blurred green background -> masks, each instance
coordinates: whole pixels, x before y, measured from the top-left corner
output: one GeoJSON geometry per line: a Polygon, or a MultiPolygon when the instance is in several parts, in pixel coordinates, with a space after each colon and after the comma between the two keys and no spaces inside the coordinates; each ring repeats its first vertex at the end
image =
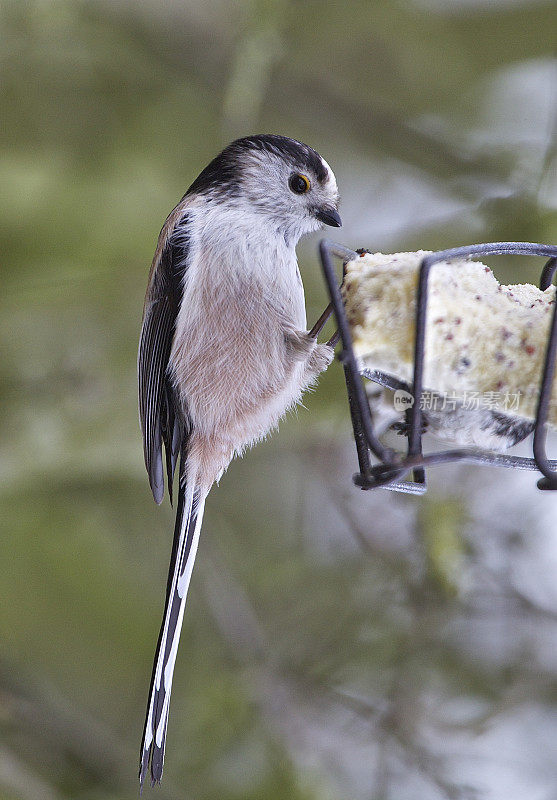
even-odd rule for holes
{"type": "MultiPolygon", "coordinates": [[[[0,0],[0,121],[1,357],[0,800],[137,798],[136,768],[152,660],[161,614],[172,530],[172,509],[153,505],[144,470],[136,404],[136,350],[148,268],[162,221],[202,167],[229,139],[255,132],[276,132],[303,139],[320,151],[337,172],[345,225],[334,238],[351,247],[394,250],[444,247],[503,238],[557,243],[557,7],[554,0],[416,0],[382,1],[224,0],[0,0]]],[[[557,496],[536,491],[534,476],[469,467],[432,470],[426,498],[359,492],[350,481],[356,466],[340,366],[336,362],[304,405],[267,441],[233,465],[209,499],[175,675],[164,783],[143,796],[205,800],[398,800],[556,798],[557,792],[557,496]]],[[[327,303],[312,238],[299,247],[311,323],[327,303]]],[[[493,260],[500,279],[535,281],[540,263],[493,260]]]]}

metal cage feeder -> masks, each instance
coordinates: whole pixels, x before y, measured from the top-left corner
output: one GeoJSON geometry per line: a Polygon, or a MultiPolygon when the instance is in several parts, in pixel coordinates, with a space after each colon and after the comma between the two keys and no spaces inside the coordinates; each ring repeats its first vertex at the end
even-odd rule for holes
{"type": "Polygon", "coordinates": [[[549,459],[546,452],[547,422],[554,374],[557,345],[557,301],[554,306],[547,342],[536,414],[533,426],[533,458],[502,454],[479,448],[467,447],[424,453],[422,444],[423,426],[422,404],[423,392],[424,351],[428,302],[428,281],[431,270],[436,263],[447,260],[500,254],[539,256],[549,259],[543,268],[539,284],[542,291],[549,287],[557,270],[557,246],[517,242],[499,242],[473,245],[435,252],[424,257],[419,268],[416,309],[413,380],[410,386],[391,376],[376,370],[360,372],[354,351],[351,333],[334,265],[333,258],[342,259],[343,265],[358,257],[359,253],[331,241],[322,240],[319,247],[321,263],[331,303],[311,331],[316,337],[332,312],[337,320],[337,332],[329,343],[334,344],[340,339],[342,347],[337,357],[343,365],[359,468],[353,482],[363,489],[384,488],[409,494],[422,494],[427,490],[426,467],[457,461],[539,471],[542,475],[537,484],[540,489],[557,490],[557,462],[549,459]],[[405,454],[384,445],[376,432],[373,415],[363,382],[365,378],[391,390],[403,388],[413,396],[413,406],[408,410],[407,445],[405,454]]]}

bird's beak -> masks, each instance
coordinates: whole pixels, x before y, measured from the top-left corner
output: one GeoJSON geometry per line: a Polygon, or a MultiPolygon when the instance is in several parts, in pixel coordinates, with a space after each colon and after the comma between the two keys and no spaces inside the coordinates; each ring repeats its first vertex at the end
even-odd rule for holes
{"type": "Polygon", "coordinates": [[[337,227],[341,227],[342,223],[341,219],[336,209],[332,206],[322,206],[316,210],[315,217],[322,222],[330,226],[337,227]]]}

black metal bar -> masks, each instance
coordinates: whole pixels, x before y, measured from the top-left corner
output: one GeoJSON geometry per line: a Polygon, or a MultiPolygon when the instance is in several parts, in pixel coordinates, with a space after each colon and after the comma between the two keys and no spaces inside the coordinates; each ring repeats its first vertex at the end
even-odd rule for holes
{"type": "Polygon", "coordinates": [[[470,257],[475,257],[489,255],[500,255],[504,254],[515,255],[528,255],[546,257],[552,259],[556,257],[557,250],[557,246],[536,243],[522,242],[491,242],[464,246],[435,252],[425,257],[432,264],[441,261],[449,261],[453,259],[460,259],[470,257]]]}
{"type": "MultiPolygon", "coordinates": [[[[359,467],[361,476],[367,477],[370,473],[371,465],[368,442],[365,436],[360,406],[358,402],[357,391],[354,385],[354,377],[347,363],[343,363],[349,405],[353,430],[357,453],[359,467]]],[[[341,354],[341,361],[343,360],[341,354]]]]}
{"type": "Polygon", "coordinates": [[[339,331],[332,338],[331,342],[336,342],[340,336],[343,348],[339,356],[344,368],[352,423],[360,470],[360,474],[355,481],[362,489],[387,484],[397,491],[416,494],[425,492],[425,477],[422,486],[416,487],[410,482],[395,482],[400,471],[396,467],[401,456],[391,449],[384,447],[374,432],[371,413],[354,353],[351,334],[342,299],[330,256],[335,255],[345,261],[357,258],[358,254],[324,239],[320,244],[320,251],[323,268],[339,331]],[[389,480],[379,484],[372,476],[373,470],[369,455],[370,450],[382,462],[389,465],[389,480]]]}
{"type": "MultiPolygon", "coordinates": [[[[427,316],[428,284],[429,273],[434,262],[425,257],[422,262],[419,272],[417,295],[416,324],[414,348],[414,369],[412,391],[414,402],[410,412],[410,429],[408,433],[408,456],[421,455],[423,451],[422,444],[422,407],[423,373],[425,354],[425,336],[427,316]]],[[[418,467],[414,472],[414,479],[420,483],[425,482],[425,471],[418,467]]]]}
{"type": "MultiPolygon", "coordinates": [[[[557,489],[557,472],[552,468],[546,452],[547,422],[552,396],[553,382],[555,370],[555,361],[557,349],[557,302],[555,302],[545,356],[535,423],[533,441],[533,452],[535,461],[539,469],[545,477],[540,488],[549,489],[557,489]]],[[[551,258],[546,264],[542,272],[540,283],[540,288],[544,291],[550,286],[557,267],[557,258],[551,258]]]]}
{"type": "Polygon", "coordinates": [[[541,275],[540,284],[540,289],[544,291],[550,286],[553,280],[554,275],[557,270],[557,258],[555,257],[550,259],[545,265],[541,275]]]}
{"type": "MultiPolygon", "coordinates": [[[[358,484],[366,488],[375,488],[379,486],[401,491],[396,483],[385,485],[387,480],[392,480],[392,475],[396,472],[397,476],[401,477],[418,466],[422,468],[461,461],[487,466],[494,466],[517,469],[528,471],[534,471],[539,468],[534,459],[524,457],[490,453],[486,451],[471,449],[458,449],[442,451],[425,455],[419,455],[407,458],[401,461],[396,467],[388,464],[372,467],[367,480],[364,476],[358,476],[358,484]]],[[[557,468],[557,460],[552,460],[548,462],[551,467],[557,468]]],[[[414,486],[414,482],[404,482],[405,486],[414,486]]],[[[423,493],[420,491],[413,491],[413,493],[423,493]]]]}
{"type": "Polygon", "coordinates": [[[360,430],[367,440],[368,445],[376,457],[386,463],[396,463],[398,456],[393,450],[384,446],[375,435],[369,406],[353,350],[351,333],[337,281],[331,258],[332,254],[345,259],[358,258],[356,253],[323,239],[320,243],[320,254],[331,300],[334,309],[343,349],[339,357],[349,374],[350,388],[353,397],[353,401],[358,407],[358,422],[360,429],[357,433],[360,438],[360,430]]]}

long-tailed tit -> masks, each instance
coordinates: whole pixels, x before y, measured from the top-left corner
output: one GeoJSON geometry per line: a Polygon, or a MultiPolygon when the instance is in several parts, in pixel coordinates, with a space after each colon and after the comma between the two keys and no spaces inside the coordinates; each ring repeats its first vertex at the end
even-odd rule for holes
{"type": "Polygon", "coordinates": [[[187,591],[198,543],[205,498],[232,459],[268,433],[332,359],[332,348],[318,343],[306,330],[304,293],[295,250],[299,238],[325,225],[340,226],[337,185],[333,172],[315,150],[300,142],[277,135],[256,135],[232,142],[203,170],[168,217],[160,233],[148,282],[139,350],[139,402],[145,461],[155,502],[163,500],[165,468],[170,495],[176,465],[179,460],[179,484],[175,528],[163,619],[155,656],[140,758],[140,784],[150,768],[152,782],[161,781],[171,686],[187,591]]]}

